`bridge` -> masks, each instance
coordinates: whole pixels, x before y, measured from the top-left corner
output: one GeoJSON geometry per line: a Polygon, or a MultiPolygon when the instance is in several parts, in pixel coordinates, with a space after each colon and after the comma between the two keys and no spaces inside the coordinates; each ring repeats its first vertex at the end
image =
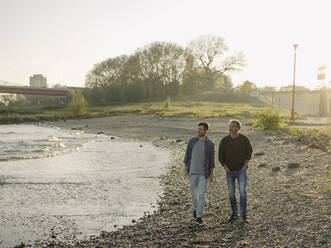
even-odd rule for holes
{"type": "Polygon", "coordinates": [[[53,96],[59,96],[66,97],[70,91],[76,91],[84,89],[83,87],[76,87],[56,88],[37,88],[26,86],[17,83],[7,82],[9,81],[0,80],[0,94],[2,93],[17,94],[38,95],[53,96]]]}
{"type": "Polygon", "coordinates": [[[54,88],[34,88],[26,86],[14,86],[0,85],[0,93],[20,94],[33,95],[38,95],[57,96],[67,96],[68,92],[69,94],[70,89],[54,88]]]}

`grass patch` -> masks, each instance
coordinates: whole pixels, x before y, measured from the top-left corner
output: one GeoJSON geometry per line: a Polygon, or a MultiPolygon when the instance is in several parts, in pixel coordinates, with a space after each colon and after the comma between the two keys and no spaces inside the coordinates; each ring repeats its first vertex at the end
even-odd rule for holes
{"type": "Polygon", "coordinates": [[[331,151],[331,128],[330,126],[327,126],[323,127],[315,128],[309,127],[311,128],[295,127],[287,127],[283,129],[286,134],[285,138],[291,140],[296,141],[300,141],[311,147],[321,149],[325,151],[331,151]]]}
{"type": "MultiPolygon", "coordinates": [[[[268,108],[262,107],[254,107],[250,105],[246,104],[221,103],[207,102],[171,102],[171,104],[167,102],[156,102],[151,103],[144,103],[132,104],[113,106],[99,106],[87,108],[88,113],[95,112],[99,113],[103,113],[107,115],[111,115],[144,114],[148,114],[165,117],[176,117],[180,116],[185,117],[199,117],[203,118],[218,117],[223,117],[250,118],[254,117],[258,113],[267,109],[268,108]]],[[[285,110],[278,109],[278,110],[282,116],[289,116],[289,112],[285,110]]]]}
{"type": "MultiPolygon", "coordinates": [[[[255,118],[248,123],[259,129],[265,130],[266,133],[271,132],[275,130],[281,131],[283,138],[293,141],[299,141],[311,147],[323,150],[324,151],[331,151],[331,126],[327,125],[322,127],[297,127],[289,126],[288,120],[288,116],[282,115],[280,111],[271,110],[269,109],[258,113],[255,118]]],[[[294,116],[298,120],[304,116],[294,116]]]]}
{"type": "MultiPolygon", "coordinates": [[[[98,106],[86,107],[86,112],[79,117],[82,118],[87,118],[111,116],[126,115],[147,114],[165,117],[188,117],[209,118],[214,117],[249,118],[253,118],[260,113],[269,109],[265,107],[255,107],[248,104],[234,103],[197,102],[145,102],[147,103],[128,104],[124,104],[113,106],[98,106]]],[[[10,123],[33,122],[52,120],[69,119],[76,118],[74,114],[67,111],[66,107],[34,106],[25,106],[8,109],[0,108],[0,123],[10,123]]],[[[289,111],[275,108],[274,111],[277,111],[282,118],[289,118],[289,111]]]]}

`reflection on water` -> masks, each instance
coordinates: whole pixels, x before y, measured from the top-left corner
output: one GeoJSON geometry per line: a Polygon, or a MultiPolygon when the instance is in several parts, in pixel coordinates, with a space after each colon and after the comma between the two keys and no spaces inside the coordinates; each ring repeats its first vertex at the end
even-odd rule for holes
{"type": "Polygon", "coordinates": [[[0,132],[0,161],[6,161],[24,159],[31,159],[54,156],[70,151],[77,150],[95,137],[92,135],[82,135],[82,132],[70,132],[61,130],[57,128],[44,127],[40,127],[32,125],[1,125],[0,132]]]}
{"type": "Polygon", "coordinates": [[[55,231],[57,238],[65,237],[69,239],[80,238],[105,231],[114,230],[114,225],[130,224],[132,219],[142,216],[144,212],[151,209],[150,203],[157,201],[157,192],[161,191],[157,178],[169,160],[169,152],[162,150],[147,143],[127,142],[117,139],[112,141],[108,136],[77,133],[72,131],[28,125],[1,126],[1,137],[5,137],[0,146],[2,159],[7,156],[7,161],[0,161],[0,246],[12,246],[22,241],[26,242],[43,239],[55,231]],[[23,159],[25,150],[29,154],[36,152],[36,159],[23,159]],[[7,141],[9,145],[6,148],[3,141],[7,141]],[[52,152],[52,156],[44,156],[52,152]],[[46,146],[49,150],[45,151],[46,146]]]}

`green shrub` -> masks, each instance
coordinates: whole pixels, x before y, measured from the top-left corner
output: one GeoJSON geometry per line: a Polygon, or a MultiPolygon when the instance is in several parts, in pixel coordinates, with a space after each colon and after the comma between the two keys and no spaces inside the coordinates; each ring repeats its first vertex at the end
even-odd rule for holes
{"type": "Polygon", "coordinates": [[[267,110],[260,112],[257,116],[257,118],[253,126],[260,128],[264,130],[274,130],[278,129],[282,127],[282,121],[280,116],[279,113],[271,111],[272,110],[267,110]]]}
{"type": "Polygon", "coordinates": [[[170,97],[167,97],[167,98],[164,103],[164,107],[166,110],[170,108],[169,107],[171,106],[171,101],[170,97]]]}
{"type": "Polygon", "coordinates": [[[78,92],[80,91],[72,93],[72,96],[70,104],[69,102],[68,109],[69,113],[74,116],[81,116],[85,114],[86,114],[86,107],[87,103],[84,96],[83,96],[81,92],[78,92]]]}

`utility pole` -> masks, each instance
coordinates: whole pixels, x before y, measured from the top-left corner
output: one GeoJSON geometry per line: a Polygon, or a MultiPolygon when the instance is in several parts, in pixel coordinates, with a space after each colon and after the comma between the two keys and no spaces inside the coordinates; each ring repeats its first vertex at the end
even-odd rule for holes
{"type": "Polygon", "coordinates": [[[298,44],[293,44],[294,50],[294,67],[293,80],[292,97],[292,103],[291,116],[291,120],[294,121],[294,110],[295,94],[295,82],[296,66],[296,50],[298,46],[298,44]]]}

